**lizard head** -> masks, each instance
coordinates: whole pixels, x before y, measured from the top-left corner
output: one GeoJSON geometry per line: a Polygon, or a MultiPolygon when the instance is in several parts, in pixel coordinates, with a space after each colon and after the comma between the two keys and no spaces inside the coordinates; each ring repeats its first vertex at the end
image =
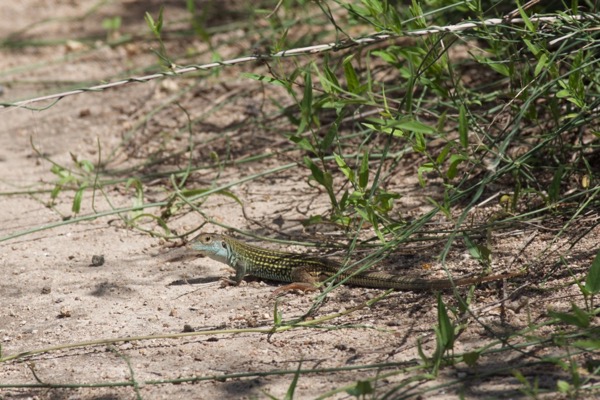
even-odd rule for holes
{"type": "Polygon", "coordinates": [[[198,251],[206,256],[221,262],[227,262],[229,250],[229,244],[222,235],[210,233],[204,233],[206,234],[201,234],[191,241],[187,246],[193,250],[198,251]]]}

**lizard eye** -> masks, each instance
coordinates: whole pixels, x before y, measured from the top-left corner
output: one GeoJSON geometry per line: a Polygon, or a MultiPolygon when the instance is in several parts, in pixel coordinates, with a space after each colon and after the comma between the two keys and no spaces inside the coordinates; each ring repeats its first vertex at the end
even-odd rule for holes
{"type": "Polygon", "coordinates": [[[209,244],[211,240],[210,236],[205,236],[203,239],[204,242],[208,244],[208,242],[209,244]]]}

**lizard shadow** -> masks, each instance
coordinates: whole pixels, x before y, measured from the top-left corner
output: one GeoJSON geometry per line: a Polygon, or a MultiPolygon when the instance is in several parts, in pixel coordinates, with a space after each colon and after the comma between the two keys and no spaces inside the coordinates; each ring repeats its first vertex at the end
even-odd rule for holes
{"type": "Polygon", "coordinates": [[[207,284],[217,282],[221,280],[223,278],[219,277],[197,277],[199,278],[183,279],[178,279],[173,281],[166,285],[169,286],[178,286],[198,284],[207,284]]]}

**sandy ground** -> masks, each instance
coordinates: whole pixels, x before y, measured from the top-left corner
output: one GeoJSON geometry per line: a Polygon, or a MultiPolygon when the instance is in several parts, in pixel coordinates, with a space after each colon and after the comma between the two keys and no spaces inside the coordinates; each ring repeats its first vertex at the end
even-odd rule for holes
{"type": "MultiPolygon", "coordinates": [[[[264,88],[256,82],[240,79],[239,73],[248,69],[227,69],[220,77],[196,82],[184,78],[130,85],[103,92],[67,97],[42,112],[18,108],[0,110],[0,191],[20,193],[0,196],[1,237],[29,230],[33,231],[0,243],[0,341],[3,357],[60,345],[116,338],[179,334],[190,327],[200,333],[178,338],[157,338],[68,348],[0,363],[0,384],[8,384],[97,384],[139,382],[138,393],[145,399],[266,398],[268,393],[282,399],[293,379],[293,373],[262,376],[256,373],[318,368],[323,370],[300,375],[295,398],[312,398],[379,375],[376,392],[381,394],[404,383],[390,398],[407,396],[428,386],[410,383],[410,369],[420,362],[416,343],[419,338],[427,355],[435,348],[436,298],[432,293],[395,292],[374,305],[322,324],[323,328],[297,329],[272,335],[274,300],[270,295],[277,284],[250,279],[238,287],[221,287],[217,280],[232,273],[229,268],[206,258],[169,259],[172,245],[125,225],[117,215],[71,224],[60,224],[71,213],[72,192],[61,194],[53,207],[48,206],[55,176],[50,170],[53,162],[73,168],[74,160],[106,161],[107,177],[115,179],[185,167],[185,163],[126,171],[148,156],[186,148],[185,114],[173,105],[143,121],[146,113],[183,89],[193,87],[179,101],[195,116],[214,108],[194,130],[194,160],[209,165],[212,151],[223,160],[274,152],[287,143],[274,134],[231,129],[256,114],[256,99],[264,95],[264,88]],[[141,382],[197,378],[197,382],[149,384],[141,382]],[[239,95],[216,108],[216,99],[226,100],[232,91],[239,95]],[[94,267],[92,256],[104,256],[104,264],[94,267]],[[245,374],[249,376],[215,379],[225,374],[245,374]],[[57,224],[51,230],[38,229],[49,224],[57,224]]],[[[535,266],[526,277],[478,286],[470,305],[476,316],[456,341],[455,352],[465,352],[491,342],[503,332],[524,328],[546,308],[568,309],[573,288],[555,289],[570,278],[567,271],[556,272],[547,280],[541,281],[553,264],[537,257],[553,238],[553,232],[528,228],[509,234],[493,235],[494,270],[535,266]]],[[[229,188],[245,205],[250,220],[245,219],[238,203],[226,196],[211,196],[202,206],[203,213],[215,221],[272,238],[317,241],[329,238],[343,242],[339,235],[306,231],[298,220],[327,209],[327,195],[307,185],[306,172],[296,167],[229,188]]],[[[54,82],[86,81],[95,83],[115,76],[125,63],[131,68],[155,62],[147,48],[104,47],[82,55],[75,44],[0,50],[0,78],[3,83],[2,102],[55,91],[54,82]],[[24,71],[17,68],[38,63],[42,65],[24,71]]],[[[102,34],[99,21],[109,15],[124,15],[124,33],[144,29],[142,1],[114,2],[86,20],[70,21],[66,17],[81,15],[93,1],[1,2],[0,15],[11,16],[12,26],[0,25],[0,39],[35,22],[59,15],[66,21],[43,24],[27,31],[27,38],[60,38],[102,34]],[[39,2],[35,16],[26,10],[39,2]]],[[[510,374],[487,377],[480,372],[520,362],[519,355],[507,352],[485,357],[475,369],[462,364],[444,370],[445,383],[471,376],[470,382],[432,390],[427,398],[455,398],[460,391],[468,398],[517,396],[519,384],[510,374]]],[[[127,399],[137,397],[132,386],[80,387],[72,389],[24,388],[0,389],[1,399],[127,399]]],[[[193,173],[195,187],[208,187],[212,181],[222,185],[291,162],[288,154],[259,161],[193,173]]],[[[435,257],[443,243],[425,248],[407,248],[390,260],[397,270],[440,278],[444,274],[435,257]]],[[[135,192],[123,183],[108,187],[107,193],[85,193],[81,215],[132,205],[135,192]]],[[[345,287],[331,293],[315,319],[353,308],[383,294],[380,290],[345,287]]],[[[395,179],[398,189],[405,194],[399,206],[404,216],[417,215],[427,208],[411,167],[395,179]]],[[[306,314],[317,294],[290,293],[279,300],[278,310],[286,321],[306,314]]],[[[577,274],[588,268],[596,245],[583,240],[569,252],[568,265],[577,274]]],[[[457,275],[481,270],[461,244],[451,251],[448,265],[457,275]]],[[[194,211],[169,220],[169,227],[179,233],[191,230],[206,221],[194,211]]],[[[143,183],[147,202],[164,200],[167,194],[150,180],[143,183]]],[[[552,387],[561,376],[557,372],[540,383],[552,387]]],[[[443,297],[449,305],[457,305],[450,292],[443,297]]],[[[282,245],[283,250],[304,251],[302,247],[282,245]]],[[[185,11],[172,6],[170,18],[185,11]]],[[[268,96],[286,96],[270,87],[268,96]]],[[[223,231],[220,227],[208,224],[204,230],[223,231]]],[[[343,390],[333,398],[351,398],[343,390]]],[[[552,246],[559,251],[564,241],[552,246]]]]}

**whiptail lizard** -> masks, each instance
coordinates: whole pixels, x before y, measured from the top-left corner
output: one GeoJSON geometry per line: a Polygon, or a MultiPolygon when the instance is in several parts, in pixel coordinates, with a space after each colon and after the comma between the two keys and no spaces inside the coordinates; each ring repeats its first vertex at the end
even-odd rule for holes
{"type": "MultiPolygon", "coordinates": [[[[188,245],[191,249],[198,251],[208,257],[227,264],[235,269],[236,273],[234,280],[237,285],[246,275],[250,275],[269,280],[291,283],[276,290],[274,295],[287,290],[299,289],[304,291],[317,290],[319,283],[337,274],[341,268],[340,264],[333,261],[305,255],[265,249],[244,243],[225,235],[208,233],[200,235],[188,245]]],[[[450,279],[425,279],[382,272],[364,272],[353,275],[351,271],[346,271],[338,275],[337,279],[342,280],[348,278],[345,283],[351,285],[374,288],[408,290],[431,290],[448,289],[454,286],[464,286],[509,278],[523,274],[519,272],[485,276],[450,279]]]]}

